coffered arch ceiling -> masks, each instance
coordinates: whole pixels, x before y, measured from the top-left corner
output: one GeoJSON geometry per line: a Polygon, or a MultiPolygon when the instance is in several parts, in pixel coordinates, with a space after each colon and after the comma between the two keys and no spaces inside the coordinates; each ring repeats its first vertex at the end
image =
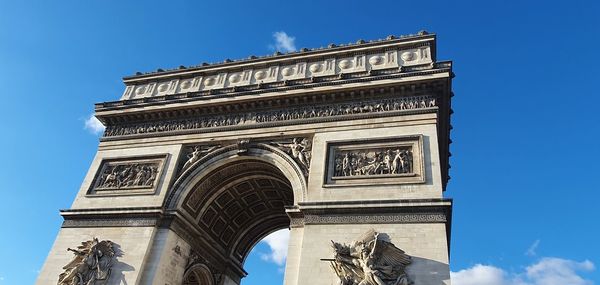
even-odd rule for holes
{"type": "Polygon", "coordinates": [[[267,162],[255,159],[250,158],[225,164],[214,170],[192,186],[182,203],[182,210],[190,221],[205,233],[227,253],[229,257],[242,264],[253,245],[273,230],[289,227],[289,219],[285,211],[285,206],[291,206],[294,202],[294,194],[290,182],[278,168],[267,162]]]}

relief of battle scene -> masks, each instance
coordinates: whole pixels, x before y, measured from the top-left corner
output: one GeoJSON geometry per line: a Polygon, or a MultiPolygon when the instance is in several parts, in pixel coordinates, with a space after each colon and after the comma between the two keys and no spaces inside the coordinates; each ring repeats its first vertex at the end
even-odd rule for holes
{"type": "Polygon", "coordinates": [[[399,147],[395,148],[383,148],[371,149],[351,150],[337,151],[335,154],[335,162],[334,177],[370,176],[381,175],[397,175],[413,173],[413,155],[410,147],[399,147]]]}
{"type": "Polygon", "coordinates": [[[288,108],[279,110],[261,111],[246,113],[235,113],[219,115],[203,116],[185,119],[167,120],[146,123],[127,125],[120,125],[108,126],[104,133],[104,137],[131,135],[163,132],[180,131],[196,129],[203,129],[221,127],[232,127],[246,125],[269,123],[277,123],[294,120],[324,118],[362,114],[402,111],[431,108],[437,107],[436,98],[431,96],[416,96],[414,97],[372,100],[360,102],[320,105],[314,105],[295,108],[288,108]]]}
{"type": "Polygon", "coordinates": [[[131,160],[129,161],[104,161],[96,178],[92,189],[96,191],[118,190],[129,189],[145,189],[154,188],[161,168],[162,160],[131,160]]]}
{"type": "Polygon", "coordinates": [[[110,189],[130,188],[139,186],[144,187],[152,187],[157,173],[158,167],[158,163],[132,163],[134,164],[114,165],[106,167],[97,184],[96,185],[96,189],[105,189],[112,188],[110,189]]]}

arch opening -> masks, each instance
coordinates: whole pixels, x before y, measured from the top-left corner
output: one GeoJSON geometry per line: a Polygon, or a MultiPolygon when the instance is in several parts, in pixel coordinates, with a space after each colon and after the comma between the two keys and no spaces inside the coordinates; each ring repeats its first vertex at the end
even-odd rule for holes
{"type": "Polygon", "coordinates": [[[212,275],[209,269],[204,265],[199,264],[188,269],[185,274],[182,285],[214,285],[214,280],[212,275]]]}
{"type": "Polygon", "coordinates": [[[280,229],[269,234],[258,242],[252,249],[246,259],[244,267],[249,273],[247,277],[243,279],[241,285],[248,284],[284,284],[284,276],[283,272],[286,267],[287,261],[287,255],[290,235],[291,231],[288,229],[280,229]]]}
{"type": "MultiPolygon", "coordinates": [[[[294,205],[295,199],[293,185],[286,174],[273,162],[260,157],[246,156],[223,160],[217,166],[213,165],[209,172],[205,170],[200,179],[196,179],[193,183],[189,183],[185,194],[179,202],[178,212],[201,233],[202,238],[193,242],[194,248],[201,252],[203,247],[211,247],[219,253],[221,263],[223,268],[215,270],[225,272],[233,264],[238,270],[238,278],[244,277],[246,273],[243,269],[243,265],[252,248],[261,240],[272,232],[282,229],[289,228],[290,221],[285,208],[294,205]]],[[[186,278],[197,278],[186,273],[186,278]]]]}

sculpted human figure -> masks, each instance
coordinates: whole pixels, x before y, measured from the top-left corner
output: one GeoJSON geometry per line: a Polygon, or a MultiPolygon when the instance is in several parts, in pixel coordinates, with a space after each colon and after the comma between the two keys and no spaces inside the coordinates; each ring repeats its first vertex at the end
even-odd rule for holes
{"type": "Polygon", "coordinates": [[[403,160],[400,149],[397,149],[392,164],[393,174],[397,174],[402,173],[403,168],[403,160]]]}
{"type": "Polygon", "coordinates": [[[288,148],[290,151],[292,156],[303,166],[307,169],[311,166],[309,164],[310,162],[307,153],[310,149],[309,142],[306,138],[294,138],[290,144],[286,144],[276,143],[280,147],[288,148]]]}
{"type": "Polygon", "coordinates": [[[116,187],[117,185],[117,177],[118,173],[116,168],[109,174],[108,174],[105,180],[105,183],[101,186],[104,187],[108,188],[112,187],[116,187]]]}
{"type": "Polygon", "coordinates": [[[147,186],[154,186],[153,184],[158,172],[158,166],[150,166],[149,169],[150,174],[149,174],[147,179],[144,181],[144,185],[147,186]]]}
{"type": "MultiPolygon", "coordinates": [[[[383,162],[385,166],[385,171],[389,174],[393,173],[392,172],[392,157],[391,150],[388,149],[385,153],[383,160],[383,162]]],[[[383,169],[381,172],[382,172],[383,175],[383,169]]]]}
{"type": "Polygon", "coordinates": [[[200,146],[196,146],[190,154],[188,154],[188,159],[185,163],[182,169],[182,171],[184,171],[190,167],[199,160],[205,155],[219,147],[220,146],[215,146],[207,148],[209,149],[202,150],[200,146]]]}
{"type": "Polygon", "coordinates": [[[321,259],[325,261],[329,261],[332,268],[340,280],[339,285],[407,285],[411,284],[405,271],[405,267],[411,263],[411,258],[402,251],[389,242],[382,240],[377,232],[370,230],[361,237],[362,238],[351,245],[340,244],[332,241],[334,252],[334,259],[321,259]]]}
{"type": "Polygon", "coordinates": [[[351,176],[352,171],[350,161],[350,155],[349,153],[345,153],[345,154],[342,161],[342,167],[343,175],[346,176],[351,176]]]}
{"type": "Polygon", "coordinates": [[[76,249],[67,248],[67,250],[72,252],[76,255],[70,263],[63,267],[65,271],[59,275],[58,285],[96,285],[105,284],[109,277],[112,265],[114,261],[114,253],[113,246],[111,241],[99,241],[96,237],[92,240],[84,242],[76,249]]]}

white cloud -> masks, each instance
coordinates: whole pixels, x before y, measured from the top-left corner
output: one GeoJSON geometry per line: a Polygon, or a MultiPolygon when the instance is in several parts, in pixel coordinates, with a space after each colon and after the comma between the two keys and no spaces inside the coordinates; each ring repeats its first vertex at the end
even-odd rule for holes
{"type": "Polygon", "coordinates": [[[287,35],[287,33],[286,33],[282,31],[278,32],[274,32],[273,36],[275,40],[275,46],[274,48],[279,51],[288,52],[294,51],[296,50],[295,41],[295,37],[290,37],[292,36],[287,35]]]}
{"type": "Polygon", "coordinates": [[[96,135],[101,133],[104,131],[105,127],[94,115],[95,114],[91,114],[85,121],[84,129],[85,129],[96,135]]]}
{"type": "Polygon", "coordinates": [[[540,240],[538,239],[536,240],[535,240],[533,244],[528,248],[525,254],[525,255],[530,256],[535,256],[536,254],[537,247],[539,246],[540,242],[540,240]]]}
{"type": "Polygon", "coordinates": [[[506,273],[501,269],[491,266],[478,264],[468,269],[461,270],[457,272],[451,272],[451,280],[453,285],[503,285],[508,284],[506,281],[506,273]]]}
{"type": "Polygon", "coordinates": [[[594,265],[591,261],[587,260],[580,262],[558,258],[544,258],[537,263],[526,268],[526,275],[527,279],[533,282],[523,284],[548,285],[563,285],[567,284],[572,285],[582,285],[593,284],[593,282],[585,279],[578,275],[577,271],[585,271],[589,272],[595,270],[594,265]]]}
{"type": "Polygon", "coordinates": [[[261,257],[263,260],[273,262],[280,266],[284,266],[286,259],[289,240],[289,235],[290,231],[287,229],[283,229],[272,233],[266,237],[261,241],[267,243],[271,250],[271,252],[267,254],[262,254],[261,257]]]}
{"type": "Polygon", "coordinates": [[[488,265],[478,264],[470,268],[451,273],[452,284],[455,285],[568,285],[593,285],[592,281],[584,279],[579,273],[580,271],[589,272],[595,269],[594,265],[589,259],[582,262],[578,262],[571,260],[551,257],[549,258],[542,258],[540,261],[525,268],[524,272],[514,273],[510,273],[500,268],[488,265]]]}

